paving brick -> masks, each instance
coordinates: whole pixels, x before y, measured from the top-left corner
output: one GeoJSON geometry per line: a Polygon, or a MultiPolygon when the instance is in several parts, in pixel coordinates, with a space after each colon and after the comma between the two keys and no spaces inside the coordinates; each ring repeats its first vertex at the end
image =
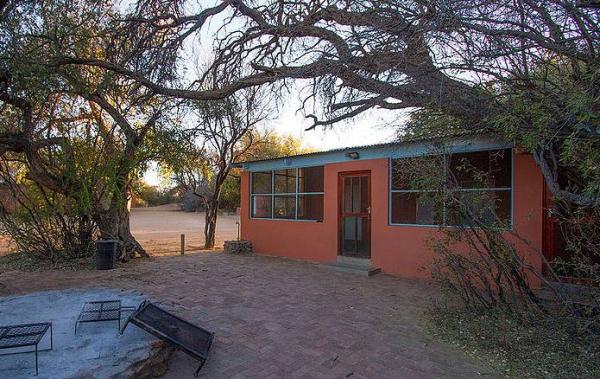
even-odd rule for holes
{"type": "MultiPolygon", "coordinates": [[[[150,297],[172,305],[175,312],[195,323],[215,331],[216,339],[209,359],[201,373],[202,378],[381,378],[479,377],[481,372],[492,378],[490,371],[453,348],[435,342],[425,335],[417,320],[434,291],[427,282],[381,275],[365,277],[321,269],[313,264],[284,259],[252,255],[244,256],[215,253],[199,253],[183,256],[166,256],[149,260],[136,260],[111,271],[21,273],[9,272],[0,274],[0,294],[15,294],[43,290],[91,285],[141,290],[150,297]]],[[[177,353],[165,378],[191,377],[197,362],[177,353]]]]}

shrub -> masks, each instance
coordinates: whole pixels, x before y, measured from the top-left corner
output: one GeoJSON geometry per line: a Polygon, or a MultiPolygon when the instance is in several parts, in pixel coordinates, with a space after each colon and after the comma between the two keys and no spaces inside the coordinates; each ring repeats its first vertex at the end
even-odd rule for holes
{"type": "Polygon", "coordinates": [[[88,257],[92,255],[94,251],[93,241],[97,231],[95,224],[79,205],[55,193],[49,194],[42,188],[30,182],[19,185],[11,183],[10,188],[13,193],[17,206],[12,209],[0,208],[0,232],[11,237],[18,253],[23,253],[38,259],[48,260],[54,263],[65,260],[88,257]]]}
{"type": "Polygon", "coordinates": [[[182,210],[185,212],[196,212],[204,209],[204,205],[200,197],[196,195],[191,191],[187,191],[182,196],[180,205],[182,210]]]}
{"type": "MultiPolygon", "coordinates": [[[[460,346],[475,356],[482,357],[505,374],[520,377],[600,377],[600,288],[593,286],[600,284],[596,258],[600,227],[598,210],[588,209],[567,213],[562,224],[572,256],[570,274],[585,272],[585,281],[568,290],[543,255],[508,227],[495,210],[496,202],[491,191],[461,191],[459,183],[450,170],[444,170],[450,159],[433,157],[426,159],[407,159],[393,167],[411,181],[411,188],[430,190],[423,192],[427,203],[434,204],[453,220],[452,227],[441,228],[438,235],[428,242],[435,255],[430,267],[434,282],[442,289],[442,296],[426,314],[432,333],[447,341],[460,346]],[[517,245],[528,248],[528,254],[537,255],[545,264],[544,269],[527,263],[517,245]],[[544,291],[532,287],[542,282],[544,291]],[[446,171],[448,177],[438,174],[446,171]]],[[[484,188],[487,182],[493,183],[492,172],[483,172],[464,161],[454,171],[466,175],[475,182],[474,188],[484,188]]]]}

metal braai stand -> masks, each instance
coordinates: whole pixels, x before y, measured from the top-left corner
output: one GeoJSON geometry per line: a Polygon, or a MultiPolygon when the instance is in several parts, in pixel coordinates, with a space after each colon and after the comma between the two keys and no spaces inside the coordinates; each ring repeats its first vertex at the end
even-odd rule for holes
{"type": "MultiPolygon", "coordinates": [[[[50,330],[50,350],[53,350],[53,341],[52,322],[43,322],[45,323],[22,324],[18,325],[4,326],[0,327],[0,349],[7,349],[31,346],[35,347],[33,351],[25,351],[21,353],[31,352],[35,352],[35,359],[36,375],[38,375],[38,345],[48,330],[50,330]]],[[[1,354],[4,355],[15,354],[20,352],[1,354]]]]}
{"type": "Polygon", "coordinates": [[[194,375],[197,376],[207,359],[215,334],[180,318],[145,300],[128,319],[121,331],[121,334],[130,322],[149,333],[167,342],[191,356],[199,360],[200,364],[194,375]]]}
{"type": "Polygon", "coordinates": [[[121,307],[121,300],[109,300],[105,301],[100,301],[86,302],[75,324],[75,334],[76,336],[79,323],[81,323],[112,321],[118,321],[118,330],[120,330],[121,322],[121,315],[123,310],[133,311],[136,307],[121,307]]]}

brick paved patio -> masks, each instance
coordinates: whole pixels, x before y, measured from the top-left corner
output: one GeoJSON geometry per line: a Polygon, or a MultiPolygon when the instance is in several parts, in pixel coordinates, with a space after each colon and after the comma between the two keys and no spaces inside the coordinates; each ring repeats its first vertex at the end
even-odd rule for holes
{"type": "MultiPolygon", "coordinates": [[[[10,272],[0,274],[0,293],[4,295],[88,285],[138,289],[151,296],[174,305],[177,313],[216,332],[216,341],[201,377],[212,378],[235,377],[277,378],[282,377],[423,378],[496,376],[488,369],[466,357],[460,351],[433,341],[427,337],[419,325],[418,318],[433,290],[423,282],[381,275],[369,278],[326,270],[312,264],[283,259],[258,256],[231,256],[220,253],[201,253],[183,257],[163,257],[147,261],[137,261],[112,271],[22,273],[10,272]]],[[[195,362],[178,353],[173,357],[167,378],[192,377],[195,362]]]]}

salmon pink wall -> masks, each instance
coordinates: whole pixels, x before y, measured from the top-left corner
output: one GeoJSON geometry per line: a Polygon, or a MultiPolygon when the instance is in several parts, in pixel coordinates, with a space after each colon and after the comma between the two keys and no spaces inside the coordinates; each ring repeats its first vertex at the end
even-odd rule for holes
{"type": "MultiPolygon", "coordinates": [[[[437,227],[388,225],[389,171],[387,158],[329,164],[325,165],[324,192],[324,222],[316,222],[250,219],[249,172],[244,172],[242,176],[241,193],[241,233],[243,238],[252,241],[255,253],[300,259],[317,262],[336,261],[338,249],[338,175],[343,172],[367,170],[371,172],[372,207],[371,220],[371,257],[372,265],[381,268],[384,273],[412,277],[428,277],[428,270],[423,268],[431,261],[433,255],[427,245],[427,240],[440,234],[437,227]]],[[[513,198],[513,229],[526,243],[510,236],[530,262],[540,268],[541,261],[535,249],[541,250],[542,242],[542,215],[543,181],[541,174],[531,156],[514,151],[513,198]]]]}

